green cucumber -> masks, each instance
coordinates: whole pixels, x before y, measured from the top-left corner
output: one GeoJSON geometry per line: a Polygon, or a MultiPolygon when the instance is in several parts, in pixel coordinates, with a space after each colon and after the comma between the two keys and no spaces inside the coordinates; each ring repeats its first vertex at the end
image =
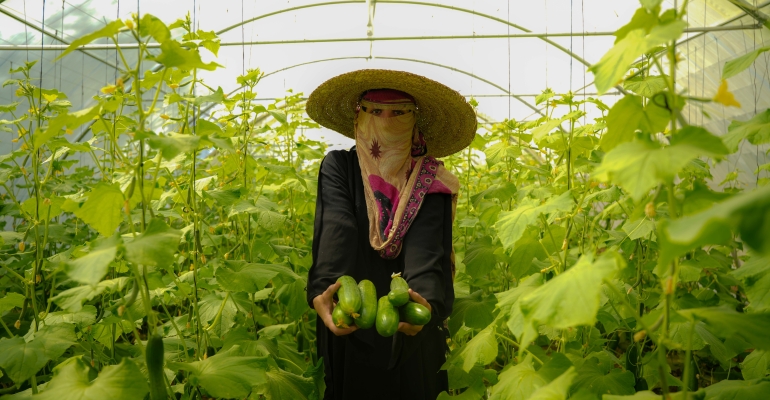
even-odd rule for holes
{"type": "Polygon", "coordinates": [[[400,277],[401,273],[392,275],[392,280],[390,286],[390,291],[388,294],[388,298],[391,304],[395,307],[399,307],[407,303],[410,297],[408,291],[409,287],[406,281],[400,277]]]}
{"type": "Polygon", "coordinates": [[[148,340],[145,351],[146,359],[146,363],[150,384],[150,400],[165,400],[168,398],[164,375],[164,346],[162,336],[153,333],[148,340]]]}
{"type": "Polygon", "coordinates": [[[353,318],[345,313],[340,307],[338,303],[335,307],[332,313],[332,317],[333,319],[334,325],[340,328],[344,328],[345,329],[350,327],[353,322],[353,318]]]}
{"type": "Polygon", "coordinates": [[[381,336],[388,337],[392,336],[397,331],[399,323],[399,317],[398,313],[389,300],[387,296],[384,296],[379,299],[377,307],[376,324],[376,330],[381,336]]]}
{"type": "Polygon", "coordinates": [[[359,316],[358,312],[360,311],[362,304],[360,291],[354,279],[346,274],[336,280],[342,284],[337,293],[338,299],[338,307],[346,314],[355,318],[359,316]]]}
{"type": "Polygon", "coordinates": [[[409,302],[399,309],[400,316],[402,321],[406,322],[413,325],[424,325],[428,323],[431,318],[431,314],[427,307],[415,302],[409,302]]]}
{"type": "Polygon", "coordinates": [[[375,286],[370,280],[361,280],[358,285],[362,301],[362,305],[359,317],[355,318],[355,325],[364,330],[370,328],[374,325],[377,312],[377,295],[375,286]]]}

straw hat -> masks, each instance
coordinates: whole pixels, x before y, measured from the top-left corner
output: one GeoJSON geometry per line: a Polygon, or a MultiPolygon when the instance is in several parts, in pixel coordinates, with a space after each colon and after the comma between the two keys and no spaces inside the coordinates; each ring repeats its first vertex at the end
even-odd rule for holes
{"type": "Polygon", "coordinates": [[[419,75],[402,71],[371,69],[366,69],[343,74],[327,80],[311,93],[306,105],[307,114],[321,125],[354,139],[354,121],[356,107],[361,96],[365,91],[373,89],[393,89],[408,93],[414,97],[417,106],[416,123],[427,144],[428,154],[435,157],[443,157],[459,151],[468,146],[474,138],[477,126],[476,113],[461,94],[442,84],[419,75]]]}

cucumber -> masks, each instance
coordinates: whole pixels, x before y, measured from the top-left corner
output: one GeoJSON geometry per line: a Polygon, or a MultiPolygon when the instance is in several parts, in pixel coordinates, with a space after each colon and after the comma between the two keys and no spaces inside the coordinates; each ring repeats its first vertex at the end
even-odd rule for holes
{"type": "Polygon", "coordinates": [[[424,325],[428,323],[431,318],[431,314],[427,307],[415,302],[409,302],[399,309],[400,317],[402,321],[409,323],[413,325],[424,325]]]}
{"type": "Polygon", "coordinates": [[[388,337],[392,336],[397,331],[399,323],[399,317],[398,313],[389,300],[387,296],[384,296],[379,299],[377,307],[376,324],[376,330],[381,336],[388,337]]]}
{"type": "Polygon", "coordinates": [[[355,318],[359,316],[358,312],[360,311],[362,303],[359,289],[354,279],[346,274],[336,280],[342,284],[337,293],[338,299],[338,307],[346,314],[355,318]]]}
{"type": "Polygon", "coordinates": [[[164,376],[164,346],[162,336],[154,333],[148,340],[147,345],[145,350],[146,354],[146,363],[150,384],[150,400],[165,400],[168,398],[164,376]]]}
{"type": "Polygon", "coordinates": [[[407,303],[410,297],[408,291],[409,287],[407,283],[404,279],[400,277],[400,273],[392,275],[392,280],[390,286],[390,291],[388,294],[388,298],[391,304],[395,307],[399,307],[407,303]]]}
{"type": "Polygon", "coordinates": [[[362,301],[362,305],[359,317],[355,318],[355,325],[364,330],[370,328],[374,325],[377,312],[377,295],[375,286],[370,280],[361,280],[358,285],[362,301]]]}
{"type": "Polygon", "coordinates": [[[339,304],[335,307],[332,313],[333,323],[334,321],[335,326],[342,328],[349,328],[353,322],[353,318],[346,314],[340,307],[339,304]]]}

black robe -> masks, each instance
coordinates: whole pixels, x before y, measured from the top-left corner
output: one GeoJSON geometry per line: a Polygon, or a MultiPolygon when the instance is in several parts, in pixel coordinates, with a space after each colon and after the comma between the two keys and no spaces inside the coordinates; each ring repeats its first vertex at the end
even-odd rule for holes
{"type": "Polygon", "coordinates": [[[313,263],[308,276],[307,301],[312,308],[312,301],[343,275],[351,275],[357,282],[367,278],[375,284],[378,297],[388,295],[392,272],[400,272],[411,288],[431,303],[433,317],[416,336],[411,337],[398,332],[391,338],[381,337],[374,328],[357,331],[350,335],[338,337],[331,333],[319,317],[316,323],[318,356],[324,358],[326,390],[324,400],[358,399],[435,399],[440,392],[448,389],[447,373],[439,369],[445,360],[447,332],[443,322],[451,312],[454,299],[450,257],[452,242],[451,199],[449,194],[427,194],[420,210],[404,239],[400,255],[394,260],[383,259],[371,246],[368,238],[369,226],[361,172],[354,146],[350,151],[331,151],[320,166],[313,244],[313,263]]]}

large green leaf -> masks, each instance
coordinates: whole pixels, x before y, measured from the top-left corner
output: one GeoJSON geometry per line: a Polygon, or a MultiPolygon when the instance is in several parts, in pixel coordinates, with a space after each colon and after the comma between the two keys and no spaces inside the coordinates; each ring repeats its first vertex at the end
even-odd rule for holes
{"type": "Polygon", "coordinates": [[[0,300],[0,315],[14,308],[22,308],[26,296],[13,292],[9,292],[4,295],[0,300]]]}
{"type": "Polygon", "coordinates": [[[92,300],[106,291],[115,293],[124,289],[130,278],[126,277],[121,277],[113,279],[98,282],[95,286],[87,285],[77,286],[63,291],[54,296],[51,300],[60,307],[75,314],[83,309],[83,302],[92,300]]]}
{"type": "Polygon", "coordinates": [[[116,35],[124,25],[123,21],[120,19],[116,19],[97,31],[91,33],[83,36],[71,42],[67,49],[54,60],[55,61],[60,59],[76,49],[97,39],[102,38],[109,38],[116,35]]]}
{"type": "Polygon", "coordinates": [[[291,283],[301,278],[297,275],[289,268],[281,265],[268,264],[248,263],[241,261],[229,261],[222,267],[218,268],[216,272],[217,282],[226,290],[236,292],[243,292],[254,293],[263,289],[272,280],[277,277],[282,281],[287,283],[291,283]]]}
{"type": "Polygon", "coordinates": [[[111,236],[123,219],[122,214],[122,208],[124,201],[124,197],[122,192],[117,184],[98,183],[89,193],[88,198],[82,206],[74,211],[75,215],[95,229],[101,234],[105,236],[111,236]]]}
{"type": "Polygon", "coordinates": [[[761,350],[770,350],[770,336],[766,333],[770,332],[770,312],[756,313],[740,313],[729,308],[717,307],[709,308],[697,308],[678,311],[680,314],[688,318],[694,318],[703,321],[711,332],[722,338],[735,338],[740,339],[761,350]]]}
{"type": "Polygon", "coordinates": [[[749,380],[763,378],[770,374],[770,351],[762,350],[755,350],[745,358],[741,365],[741,371],[744,379],[749,380]]]}
{"type": "Polygon", "coordinates": [[[488,237],[484,237],[475,241],[468,246],[463,263],[466,267],[466,271],[472,278],[481,278],[494,269],[497,262],[494,252],[500,247],[492,244],[492,239],[488,237]]]}
{"type": "Polygon", "coordinates": [[[652,28],[648,34],[644,29],[636,29],[628,32],[623,39],[617,42],[601,59],[598,63],[590,67],[595,76],[595,85],[600,94],[605,92],[620,82],[632,63],[639,57],[655,47],[678,38],[686,27],[686,23],[682,21],[676,21],[663,25],[659,25],[652,28]]]}
{"type": "Polygon", "coordinates": [[[526,198],[512,211],[501,212],[498,220],[494,226],[497,231],[503,246],[507,249],[511,248],[521,237],[528,226],[537,222],[540,215],[558,212],[565,212],[571,210],[574,205],[571,192],[567,191],[560,195],[552,197],[543,204],[534,199],[526,198]]]}
{"type": "Polygon", "coordinates": [[[709,386],[699,391],[705,394],[705,399],[710,400],[766,400],[770,391],[770,379],[764,377],[763,379],[747,380],[724,380],[709,386]]]}
{"type": "Polygon", "coordinates": [[[657,271],[665,271],[667,266],[672,260],[688,251],[707,245],[717,245],[726,243],[732,239],[732,232],[738,231],[742,239],[753,248],[765,252],[770,252],[770,193],[770,186],[766,186],[750,192],[738,195],[716,204],[706,210],[668,222],[660,222],[657,232],[661,248],[657,271]]]}
{"type": "Polygon", "coordinates": [[[173,134],[169,135],[164,135],[150,136],[148,142],[151,148],[160,150],[161,154],[164,159],[170,160],[172,159],[181,153],[185,153],[189,154],[198,149],[201,140],[201,136],[196,136],[184,134],[173,134]]]}
{"type": "Polygon", "coordinates": [[[527,356],[524,360],[503,370],[498,377],[498,383],[491,388],[491,395],[489,400],[509,400],[528,399],[538,389],[547,384],[546,378],[542,376],[535,370],[531,356],[527,356]]]}
{"type": "Polygon", "coordinates": [[[604,151],[608,151],[622,143],[630,141],[634,138],[634,133],[644,116],[644,108],[640,97],[630,95],[624,97],[615,104],[610,110],[606,118],[607,128],[607,132],[601,137],[600,146],[604,151]]]}
{"type": "Polygon", "coordinates": [[[478,290],[465,297],[460,297],[455,300],[452,313],[448,323],[449,328],[452,333],[456,333],[463,324],[471,328],[479,329],[483,329],[493,321],[493,311],[496,298],[492,295],[484,295],[482,290],[478,290]]]}
{"type": "Polygon", "coordinates": [[[145,231],[133,240],[125,244],[126,252],[126,258],[130,261],[139,264],[155,267],[166,268],[173,265],[175,261],[174,255],[177,250],[181,236],[181,231],[170,228],[161,218],[155,218],[150,221],[145,231]]]}
{"type": "Polygon", "coordinates": [[[50,361],[58,358],[70,347],[75,344],[76,338],[73,325],[63,324],[62,325],[46,326],[35,334],[33,339],[27,342],[23,337],[6,338],[0,339],[0,366],[15,383],[20,384],[34,375],[50,361]]]}
{"type": "Polygon", "coordinates": [[[78,282],[89,285],[94,286],[106,275],[110,264],[114,259],[117,253],[120,240],[119,236],[111,236],[113,237],[100,239],[92,243],[92,248],[89,253],[84,256],[78,258],[67,262],[66,271],[69,277],[78,282]]]}
{"type": "Polygon", "coordinates": [[[574,367],[569,367],[569,369],[548,384],[536,390],[528,400],[567,400],[569,389],[576,375],[574,367]]]}
{"type": "Polygon", "coordinates": [[[265,373],[267,381],[254,391],[263,395],[268,399],[273,400],[291,399],[315,400],[321,397],[312,378],[301,376],[276,368],[269,368],[265,373]]]}
{"type": "Polygon", "coordinates": [[[180,43],[173,39],[169,39],[161,43],[160,48],[161,54],[155,56],[154,60],[163,65],[169,68],[176,67],[180,69],[189,70],[196,68],[212,71],[222,66],[214,62],[206,63],[202,62],[200,55],[196,49],[189,50],[182,47],[180,43]]]}
{"type": "MultiPolygon", "coordinates": [[[[624,88],[637,94],[644,97],[651,98],[656,94],[667,88],[666,76],[647,76],[645,77],[637,77],[626,79],[623,84],[624,88]]],[[[630,97],[631,96],[627,96],[623,99],[630,97]]]]}
{"type": "Polygon", "coordinates": [[[525,296],[520,301],[520,307],[526,321],[531,324],[544,324],[559,329],[564,329],[581,325],[593,325],[596,321],[596,317],[600,304],[601,282],[612,276],[618,269],[614,256],[608,255],[600,258],[594,262],[587,256],[581,257],[575,265],[525,296]]]}
{"type": "Polygon", "coordinates": [[[178,369],[190,372],[193,378],[194,384],[199,385],[214,397],[227,398],[242,398],[248,396],[254,386],[264,385],[267,381],[266,372],[268,364],[266,357],[243,356],[240,347],[236,345],[230,349],[203,360],[190,363],[167,363],[168,369],[178,369]]]}
{"type": "Polygon", "coordinates": [[[749,120],[744,122],[743,121],[733,120],[728,128],[728,133],[723,136],[723,140],[730,152],[736,152],[741,141],[745,139],[751,143],[756,145],[770,142],[770,108],[762,112],[759,113],[749,120]]]}
{"type": "Polygon", "coordinates": [[[91,380],[90,376],[92,371],[82,360],[78,358],[62,366],[48,384],[44,391],[32,399],[55,400],[131,400],[142,399],[149,390],[146,379],[134,362],[124,357],[120,364],[106,366],[96,378],[91,380]]]}
{"type": "Polygon", "coordinates": [[[727,79],[736,75],[751,66],[760,54],[770,50],[770,47],[764,47],[751,51],[744,55],[726,62],[723,68],[722,75],[722,79],[727,79]]]}
{"type": "Polygon", "coordinates": [[[504,292],[494,294],[497,298],[497,303],[496,308],[500,310],[498,318],[507,318],[507,325],[512,334],[517,337],[521,337],[525,328],[525,324],[524,317],[520,308],[520,302],[522,298],[530,293],[543,284],[542,276],[538,273],[522,279],[517,287],[504,292]]]}
{"type": "Polygon", "coordinates": [[[717,155],[723,150],[719,148],[719,139],[699,128],[691,128],[683,131],[672,146],[661,147],[652,142],[638,141],[620,144],[605,155],[601,165],[596,169],[595,174],[596,179],[613,182],[621,186],[637,201],[641,200],[651,189],[659,184],[672,181],[682,168],[695,158],[702,155],[717,155]]]}
{"type": "Polygon", "coordinates": [[[158,43],[162,43],[169,39],[171,36],[169,28],[158,18],[150,14],[144,14],[139,22],[138,27],[139,34],[143,37],[150,36],[158,43]]]}
{"type": "Polygon", "coordinates": [[[461,348],[454,351],[452,353],[441,368],[446,369],[453,365],[462,368],[465,372],[469,372],[475,365],[486,365],[493,361],[497,356],[498,352],[498,347],[497,340],[495,336],[495,329],[494,325],[489,325],[475,336],[461,348]]]}
{"type": "Polygon", "coordinates": [[[633,394],[635,391],[634,386],[636,381],[633,373],[628,371],[622,371],[613,367],[608,371],[600,366],[598,358],[592,357],[585,361],[580,368],[577,369],[577,376],[574,381],[572,392],[583,390],[589,391],[599,396],[604,394],[625,395],[633,394]]]}

